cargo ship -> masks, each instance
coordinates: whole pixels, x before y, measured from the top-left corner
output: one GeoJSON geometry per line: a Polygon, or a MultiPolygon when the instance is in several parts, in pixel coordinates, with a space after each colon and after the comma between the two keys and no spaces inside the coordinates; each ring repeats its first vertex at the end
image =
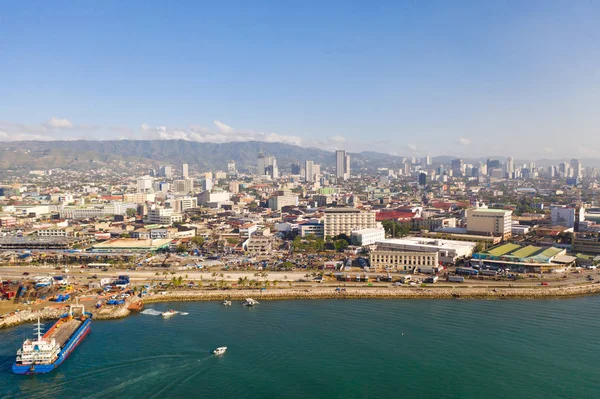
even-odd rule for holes
{"type": "Polygon", "coordinates": [[[85,337],[90,331],[90,326],[92,317],[92,313],[86,312],[83,305],[70,305],[69,312],[64,314],[43,336],[40,321],[38,318],[37,333],[37,337],[33,339],[27,339],[23,344],[22,348],[17,351],[16,361],[12,367],[12,371],[17,374],[40,374],[50,372],[62,364],[66,359],[85,337]],[[73,308],[81,308],[81,316],[73,316],[73,308]]]}

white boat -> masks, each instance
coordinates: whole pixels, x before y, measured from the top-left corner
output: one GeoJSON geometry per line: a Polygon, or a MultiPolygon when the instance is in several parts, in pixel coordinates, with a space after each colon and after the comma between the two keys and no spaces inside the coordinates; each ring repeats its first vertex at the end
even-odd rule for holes
{"type": "Polygon", "coordinates": [[[221,303],[225,306],[231,306],[232,302],[229,300],[225,300],[221,303]]]}
{"type": "Polygon", "coordinates": [[[249,307],[259,304],[259,302],[251,298],[247,298],[240,303],[244,306],[251,306],[249,307]]]}
{"type": "Polygon", "coordinates": [[[170,317],[178,313],[178,312],[172,309],[169,310],[162,313],[162,316],[166,318],[170,317]]]}
{"type": "Polygon", "coordinates": [[[213,352],[213,354],[217,355],[221,355],[225,353],[227,349],[227,347],[217,347],[213,352]]]}

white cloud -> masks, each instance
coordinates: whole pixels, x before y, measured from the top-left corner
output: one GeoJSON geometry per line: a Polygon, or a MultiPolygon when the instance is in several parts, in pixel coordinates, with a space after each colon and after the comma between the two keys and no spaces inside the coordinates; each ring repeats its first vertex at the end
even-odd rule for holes
{"type": "Polygon", "coordinates": [[[45,126],[49,128],[64,129],[70,129],[74,127],[73,123],[68,120],[69,119],[52,117],[52,118],[45,122],[44,125],[45,126]]]}
{"type": "Polygon", "coordinates": [[[473,141],[469,139],[464,137],[461,137],[459,140],[459,144],[462,145],[470,145],[472,142],[473,141]]]}
{"type": "Polygon", "coordinates": [[[218,120],[217,120],[212,121],[219,131],[219,132],[227,134],[229,133],[233,133],[234,129],[230,126],[218,120]]]}
{"type": "Polygon", "coordinates": [[[338,135],[337,135],[329,138],[329,141],[335,143],[343,143],[347,141],[345,137],[338,135]]]}
{"type": "Polygon", "coordinates": [[[276,133],[257,132],[252,130],[238,130],[220,121],[215,120],[214,123],[216,130],[209,129],[196,125],[191,125],[186,128],[169,128],[165,126],[158,126],[153,128],[146,124],[141,125],[142,132],[147,133],[152,138],[165,139],[163,140],[175,139],[202,142],[222,143],[240,141],[252,141],[277,142],[298,145],[302,145],[302,139],[296,136],[280,135],[276,133]]]}
{"type": "Polygon", "coordinates": [[[410,150],[415,151],[417,150],[417,146],[415,144],[409,143],[408,142],[407,146],[410,150]]]}

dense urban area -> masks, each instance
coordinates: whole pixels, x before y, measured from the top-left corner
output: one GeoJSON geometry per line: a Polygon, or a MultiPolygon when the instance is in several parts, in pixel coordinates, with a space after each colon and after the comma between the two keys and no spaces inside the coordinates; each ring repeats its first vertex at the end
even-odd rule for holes
{"type": "Polygon", "coordinates": [[[79,170],[61,168],[4,174],[0,194],[0,259],[0,310],[2,327],[46,315],[76,299],[94,309],[98,317],[122,317],[149,301],[199,299],[221,300],[254,297],[278,299],[288,297],[378,297],[545,296],[594,293],[600,259],[600,217],[598,169],[584,165],[577,159],[539,168],[534,162],[518,163],[511,157],[472,163],[457,159],[434,164],[431,158],[405,158],[400,167],[365,170],[344,149],[331,153],[331,163],[322,166],[311,160],[300,160],[280,169],[275,154],[259,154],[254,165],[239,172],[235,161],[228,161],[226,170],[207,171],[195,164],[162,165],[148,170],[139,165],[124,173],[122,167],[79,170]]]}

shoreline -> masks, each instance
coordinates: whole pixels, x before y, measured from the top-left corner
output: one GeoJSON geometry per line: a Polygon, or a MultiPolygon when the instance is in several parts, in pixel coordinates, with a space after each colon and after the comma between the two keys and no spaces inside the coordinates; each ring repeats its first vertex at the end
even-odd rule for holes
{"type": "Polygon", "coordinates": [[[257,300],[291,300],[303,299],[308,300],[331,299],[467,299],[564,299],[587,296],[600,295],[600,284],[590,284],[581,286],[532,288],[495,288],[497,289],[466,287],[462,288],[450,287],[431,288],[427,287],[401,288],[346,288],[346,292],[337,292],[332,288],[322,289],[272,289],[268,291],[236,290],[171,291],[162,295],[157,294],[141,299],[145,304],[169,302],[210,301],[221,301],[226,298],[232,300],[241,300],[251,297],[257,300]]]}
{"type": "MultiPolygon", "coordinates": [[[[458,299],[489,300],[543,300],[564,299],[600,295],[600,284],[595,283],[575,286],[528,288],[498,288],[463,286],[441,287],[347,287],[345,291],[335,291],[333,287],[304,289],[284,288],[265,291],[249,290],[194,290],[168,291],[163,294],[155,294],[136,300],[145,305],[156,303],[181,302],[197,302],[220,301],[227,299],[234,301],[240,301],[250,297],[259,301],[294,300],[373,299],[388,299],[392,300],[413,299],[445,300],[458,299]]],[[[0,320],[0,330],[35,321],[38,317],[44,320],[52,320],[57,319],[65,312],[65,308],[46,307],[38,310],[22,310],[0,320]]],[[[139,311],[142,307],[133,309],[128,305],[93,312],[95,320],[108,320],[121,319],[129,316],[133,312],[139,311]]]]}

